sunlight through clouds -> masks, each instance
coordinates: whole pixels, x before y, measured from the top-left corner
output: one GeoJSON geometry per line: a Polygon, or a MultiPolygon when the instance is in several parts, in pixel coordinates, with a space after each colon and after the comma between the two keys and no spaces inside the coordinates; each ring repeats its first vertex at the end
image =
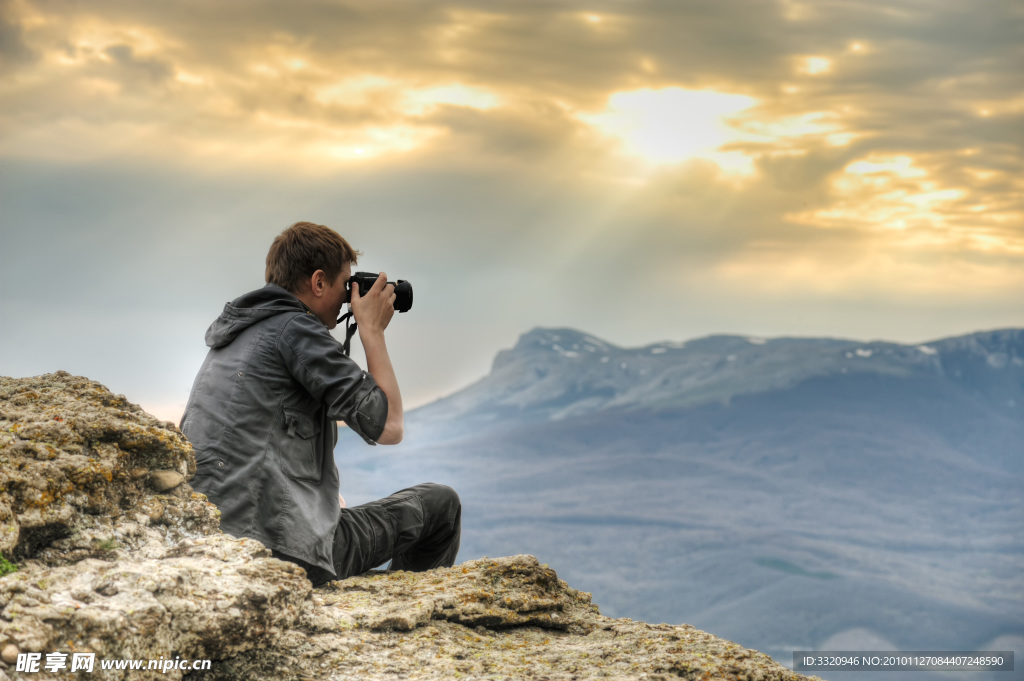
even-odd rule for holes
{"type": "Polygon", "coordinates": [[[402,85],[400,79],[367,73],[362,73],[342,79],[333,80],[327,84],[313,87],[313,97],[319,103],[355,108],[374,104],[376,100],[383,98],[385,101],[394,98],[394,94],[402,85]]]}
{"type": "Polygon", "coordinates": [[[344,131],[335,136],[338,141],[325,144],[322,139],[312,142],[305,150],[309,156],[315,158],[326,152],[335,158],[341,160],[371,159],[389,154],[409,152],[422,147],[439,135],[439,131],[417,126],[390,126],[386,127],[370,127],[355,131],[344,131]]]}
{"type": "Polygon", "coordinates": [[[672,87],[660,89],[644,89],[614,93],[609,97],[605,111],[597,114],[581,114],[579,118],[607,134],[621,139],[631,151],[654,163],[677,162],[690,158],[706,158],[719,161],[726,171],[750,172],[749,164],[716,151],[730,142],[741,139],[741,133],[727,123],[727,117],[754,106],[758,100],[748,96],[710,91],[698,91],[672,87]]]}
{"type": "Polygon", "coordinates": [[[833,67],[833,60],[819,56],[808,56],[800,59],[798,70],[799,72],[814,76],[829,73],[833,67]]]}
{"type": "MultiPolygon", "coordinates": [[[[834,111],[811,111],[795,115],[778,115],[756,110],[735,118],[733,124],[742,133],[736,139],[760,144],[764,154],[771,155],[782,153],[789,155],[805,155],[820,144],[835,147],[846,146],[858,139],[867,137],[869,133],[856,131],[850,128],[842,113],[834,111]]],[[[751,147],[752,154],[757,147],[751,147]]]]}
{"type": "Polygon", "coordinates": [[[851,163],[844,169],[846,173],[857,175],[874,175],[878,182],[884,184],[888,182],[888,176],[893,175],[904,178],[919,177],[927,175],[925,169],[913,167],[913,159],[906,155],[888,156],[874,156],[851,163]]]}
{"type": "Polygon", "coordinates": [[[968,187],[947,186],[923,166],[929,159],[916,160],[911,154],[889,155],[874,154],[850,163],[832,178],[833,199],[828,207],[788,214],[787,218],[794,222],[822,228],[866,230],[890,234],[891,243],[907,247],[1024,255],[1024,232],[1012,227],[1013,223],[1024,224],[1024,211],[1007,206],[1000,208],[979,204],[968,187]]]}
{"type": "Polygon", "coordinates": [[[713,161],[726,175],[749,176],[755,173],[755,162],[763,157],[805,155],[817,144],[845,146],[868,134],[849,129],[842,111],[812,111],[796,114],[765,111],[754,97],[713,91],[695,91],[678,88],[663,88],[618,92],[610,96],[605,110],[597,114],[581,114],[577,117],[601,132],[621,141],[628,151],[652,164],[676,163],[697,158],[713,161]]]}
{"type": "Polygon", "coordinates": [[[628,266],[653,285],[664,272],[682,272],[676,288],[734,286],[732,297],[707,299],[708,310],[755,308],[766,279],[784,296],[813,292],[824,299],[884,281],[927,302],[976,277],[981,289],[1014,299],[1015,270],[1024,271],[1024,165],[1019,132],[1024,114],[1022,75],[1012,67],[1019,47],[1002,0],[985,16],[947,0],[929,6],[788,0],[772,3],[608,3],[576,7],[542,3],[394,4],[252,0],[244,14],[222,3],[12,0],[1,6],[0,158],[54,174],[127,168],[245,188],[250,178],[286,176],[297,186],[360,186],[359,221],[411,225],[402,240],[421,238],[432,210],[445,217],[432,226],[454,269],[476,268],[482,253],[501,262],[493,271],[517,272],[525,254],[542,253],[545,264],[577,266],[588,290],[603,290],[597,273],[628,266]],[[626,255],[608,246],[624,233],[631,235],[626,255]],[[360,203],[377,190],[388,199],[360,203]]]}
{"type": "Polygon", "coordinates": [[[469,87],[456,83],[457,84],[435,86],[422,89],[407,90],[403,99],[402,110],[407,114],[416,116],[428,113],[443,105],[460,106],[484,111],[499,106],[501,100],[496,94],[480,88],[469,87]]]}

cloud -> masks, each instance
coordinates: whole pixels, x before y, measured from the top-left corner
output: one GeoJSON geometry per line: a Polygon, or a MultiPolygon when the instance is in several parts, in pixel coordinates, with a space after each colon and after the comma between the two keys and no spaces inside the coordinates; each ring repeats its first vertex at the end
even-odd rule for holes
{"type": "Polygon", "coordinates": [[[158,83],[171,77],[173,70],[171,66],[156,59],[141,59],[136,56],[131,45],[117,44],[104,49],[102,55],[110,59],[125,72],[126,77],[122,76],[117,80],[129,80],[139,76],[154,83],[158,83]]]}
{"type": "MultiPolygon", "coordinates": [[[[274,155],[274,149],[296,147],[340,164],[352,160],[338,150],[365,132],[383,153],[390,128],[400,152],[414,151],[436,140],[420,100],[473,107],[465,92],[490,101],[484,109],[497,118],[527,102],[595,117],[619,93],[671,89],[727,92],[760,100],[752,114],[765,128],[814,115],[837,116],[837,109],[850,108],[843,116],[857,132],[903,139],[927,132],[937,115],[922,116],[922,107],[969,108],[974,100],[991,112],[1006,111],[1007,85],[1020,79],[1006,65],[1019,50],[1007,28],[1010,10],[971,13],[953,3],[931,4],[926,12],[909,2],[880,8],[876,3],[744,4],[742,13],[728,3],[612,3],[585,14],[564,3],[404,3],[400,12],[391,4],[345,6],[333,3],[249,3],[244,14],[218,2],[184,9],[175,3],[100,2],[85,9],[71,3],[30,4],[34,19],[26,30],[44,59],[33,71],[38,87],[12,88],[13,109],[37,107],[42,95],[53,103],[49,118],[69,119],[72,111],[102,111],[108,119],[136,120],[146,112],[159,129],[202,155],[203,145],[247,149],[246,158],[274,155]],[[149,94],[143,106],[120,113],[125,99],[132,99],[133,74],[163,85],[159,94],[149,94]],[[96,60],[105,57],[120,73],[96,71],[96,60]],[[254,150],[250,139],[261,133],[270,139],[254,150]],[[436,99],[444,93],[463,92],[461,101],[436,99]],[[850,50],[858,38],[871,49],[850,50]],[[172,97],[175,116],[163,112],[172,97]],[[179,123],[185,113],[192,124],[179,123]]],[[[973,112],[956,126],[971,131],[973,112]]],[[[81,138],[81,129],[64,133],[81,138]]]]}
{"type": "Polygon", "coordinates": [[[964,320],[1021,320],[1019,271],[1024,271],[1022,149],[1024,125],[1022,17],[1012,0],[992,0],[980,8],[953,1],[599,2],[582,9],[576,3],[512,1],[367,3],[255,0],[245,3],[19,0],[6,4],[0,31],[5,78],[0,82],[5,242],[21,255],[4,260],[5,300],[36,310],[59,295],[108,316],[143,309],[155,296],[201,328],[209,320],[192,306],[209,293],[259,284],[259,263],[273,234],[294,220],[311,219],[336,226],[376,263],[422,282],[424,317],[404,324],[432,337],[451,327],[487,346],[473,366],[486,366],[495,343],[535,324],[577,325],[625,343],[624,333],[672,336],[726,330],[824,329],[834,334],[880,323],[865,335],[914,337],[909,309],[932,310],[927,325],[937,336],[964,320]],[[45,253],[77,282],[70,292],[58,283],[28,286],[45,253]],[[120,289],[149,275],[152,288],[120,289]]]}
{"type": "Polygon", "coordinates": [[[37,57],[36,53],[24,42],[21,25],[11,22],[4,11],[0,16],[0,64],[9,67],[27,64],[33,62],[37,57]]]}

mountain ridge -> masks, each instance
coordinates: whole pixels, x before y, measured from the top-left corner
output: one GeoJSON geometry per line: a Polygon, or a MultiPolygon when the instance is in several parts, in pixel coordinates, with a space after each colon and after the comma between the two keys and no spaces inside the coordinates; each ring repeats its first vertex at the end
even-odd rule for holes
{"type": "MultiPolygon", "coordinates": [[[[1008,371],[1013,377],[1024,376],[1024,329],[1006,328],[944,338],[920,344],[816,338],[711,335],[683,342],[666,341],[630,348],[616,346],[590,334],[567,328],[537,328],[522,335],[513,348],[497,352],[490,373],[467,387],[410,412],[412,422],[451,421],[468,418],[477,426],[496,420],[548,421],[609,409],[686,408],[714,402],[726,403],[735,396],[785,389],[816,376],[863,373],[907,377],[918,374],[968,382],[985,371],[1008,371]]],[[[1012,408],[1024,405],[1024,395],[1015,379],[988,384],[986,394],[1012,408]]]]}

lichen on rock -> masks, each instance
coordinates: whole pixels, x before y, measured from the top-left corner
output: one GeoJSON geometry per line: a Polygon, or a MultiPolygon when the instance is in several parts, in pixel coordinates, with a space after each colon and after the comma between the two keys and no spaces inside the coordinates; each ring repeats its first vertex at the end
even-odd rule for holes
{"type": "Polygon", "coordinates": [[[117,547],[134,550],[147,534],[132,530],[132,522],[161,529],[162,541],[174,541],[183,536],[211,534],[219,529],[217,510],[185,486],[164,487],[159,495],[134,473],[142,469],[148,476],[171,473],[183,480],[196,472],[192,447],[173,424],[160,421],[94,381],[60,372],[28,379],[0,378],[0,552],[16,561],[30,557],[55,566],[91,556],[100,557],[117,547]]]}
{"type": "Polygon", "coordinates": [[[589,678],[790,680],[803,678],[765,656],[686,625],[656,625],[602,616],[588,594],[573,589],[531,555],[472,560],[457,566],[419,573],[373,572],[313,589],[301,568],[277,559],[258,541],[221,534],[216,508],[187,484],[196,466],[191,446],[174,425],[160,421],[94,381],[61,372],[27,379],[0,378],[0,553],[17,563],[18,570],[0,577],[0,680],[49,678],[144,679],[278,679],[511,678],[584,679],[589,678]],[[210,671],[96,670],[83,676],[69,671],[26,673],[15,670],[18,653],[93,652],[99,660],[211,659],[210,671]]]}

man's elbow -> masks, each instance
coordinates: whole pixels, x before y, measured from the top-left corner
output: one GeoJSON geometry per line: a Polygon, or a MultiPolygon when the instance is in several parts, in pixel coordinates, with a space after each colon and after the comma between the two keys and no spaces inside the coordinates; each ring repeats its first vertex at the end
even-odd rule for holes
{"type": "Polygon", "coordinates": [[[385,445],[395,445],[400,443],[404,436],[404,428],[403,424],[391,425],[393,424],[387,424],[377,442],[378,444],[385,445]]]}

